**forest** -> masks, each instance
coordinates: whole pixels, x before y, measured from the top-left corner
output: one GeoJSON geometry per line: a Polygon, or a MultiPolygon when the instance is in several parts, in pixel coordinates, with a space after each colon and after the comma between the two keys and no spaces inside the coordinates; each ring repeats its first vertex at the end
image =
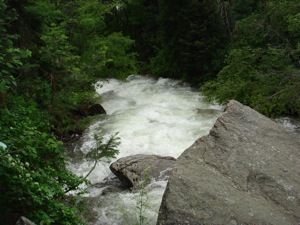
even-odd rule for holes
{"type": "MultiPolygon", "coordinates": [[[[113,78],[124,80],[129,74],[141,74],[182,80],[197,88],[206,96],[208,101],[216,101],[224,105],[229,99],[235,99],[271,118],[287,116],[299,119],[300,111],[300,0],[155,0],[151,1],[139,0],[0,0],[0,191],[0,220],[5,224],[14,224],[20,216],[25,216],[39,224],[85,224],[86,222],[80,211],[84,211],[84,207],[78,199],[80,195],[68,195],[68,192],[77,190],[80,184],[89,182],[86,178],[76,176],[67,169],[66,149],[62,143],[75,133],[81,134],[90,121],[81,112],[101,96],[95,96],[94,85],[98,79],[113,78]]],[[[112,140],[112,151],[101,154],[101,157],[114,157],[117,140],[112,140]]]]}

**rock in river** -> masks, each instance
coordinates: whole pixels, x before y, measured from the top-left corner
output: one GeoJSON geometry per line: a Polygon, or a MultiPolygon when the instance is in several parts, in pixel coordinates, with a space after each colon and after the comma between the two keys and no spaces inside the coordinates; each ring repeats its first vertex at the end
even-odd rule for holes
{"type": "Polygon", "coordinates": [[[280,125],[260,114],[254,110],[235,101],[230,101],[223,115],[218,119],[208,135],[199,139],[178,158],[171,173],[166,190],[163,197],[157,224],[180,224],[233,225],[238,224],[251,225],[255,224],[260,225],[295,225],[300,224],[300,142],[297,136],[286,130],[280,125]]]}
{"type": "Polygon", "coordinates": [[[139,154],[122,158],[111,164],[110,168],[112,172],[116,175],[123,184],[128,187],[138,188],[141,182],[146,179],[166,179],[176,159],[172,157],[166,157],[155,155],[147,155],[139,154]]]}

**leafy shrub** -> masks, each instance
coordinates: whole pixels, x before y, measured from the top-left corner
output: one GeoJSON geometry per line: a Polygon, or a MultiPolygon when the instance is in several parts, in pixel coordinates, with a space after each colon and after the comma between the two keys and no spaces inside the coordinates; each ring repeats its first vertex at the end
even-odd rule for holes
{"type": "Polygon", "coordinates": [[[0,186],[2,194],[0,197],[0,210],[2,218],[9,217],[12,213],[19,216],[23,215],[40,224],[82,224],[82,221],[76,216],[77,210],[72,206],[65,203],[72,197],[66,195],[65,191],[71,187],[75,190],[74,184],[82,183],[83,179],[71,173],[66,167],[65,149],[63,147],[62,142],[56,140],[55,136],[50,131],[51,126],[42,114],[38,110],[33,102],[29,101],[25,102],[23,98],[14,96],[13,105],[17,106],[8,110],[6,109],[1,112],[0,127],[0,140],[8,146],[8,149],[0,148],[0,186]]]}

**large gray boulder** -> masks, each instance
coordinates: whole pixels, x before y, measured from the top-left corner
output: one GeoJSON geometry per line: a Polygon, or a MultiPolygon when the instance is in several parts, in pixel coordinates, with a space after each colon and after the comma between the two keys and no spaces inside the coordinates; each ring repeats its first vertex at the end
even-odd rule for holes
{"type": "Polygon", "coordinates": [[[172,157],[166,157],[155,155],[150,155],[138,154],[119,159],[115,162],[110,165],[110,169],[119,179],[125,186],[130,187],[137,189],[140,187],[141,182],[147,182],[152,180],[150,179],[162,180],[167,178],[176,159],[172,157]]]}
{"type": "Polygon", "coordinates": [[[209,135],[199,139],[178,158],[172,170],[166,190],[163,197],[157,224],[169,224],[234,225],[241,224],[246,225],[295,225],[300,224],[300,143],[297,136],[287,131],[280,125],[276,123],[252,109],[234,101],[230,101],[224,113],[216,122],[209,135]]]}

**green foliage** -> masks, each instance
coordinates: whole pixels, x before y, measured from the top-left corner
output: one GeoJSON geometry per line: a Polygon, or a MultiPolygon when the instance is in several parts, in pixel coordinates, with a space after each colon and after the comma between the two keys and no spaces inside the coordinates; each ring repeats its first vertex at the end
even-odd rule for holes
{"type": "Polygon", "coordinates": [[[95,147],[90,149],[88,153],[84,157],[89,161],[93,163],[93,165],[89,172],[78,182],[77,183],[73,183],[73,186],[69,187],[70,188],[64,192],[67,193],[77,188],[80,184],[84,182],[88,182],[87,179],[88,177],[93,171],[96,167],[98,163],[99,163],[103,160],[109,160],[112,158],[116,158],[116,157],[119,152],[118,147],[120,143],[120,138],[116,136],[119,134],[117,133],[113,135],[108,139],[109,140],[104,141],[103,137],[102,137],[95,135],[94,138],[96,143],[95,147]]]}
{"type": "Polygon", "coordinates": [[[93,148],[85,155],[86,159],[94,163],[93,167],[91,169],[85,177],[85,179],[89,176],[96,166],[103,158],[107,159],[116,158],[116,156],[119,152],[120,151],[116,148],[119,146],[120,142],[120,138],[116,136],[119,134],[117,133],[113,135],[106,141],[103,140],[103,137],[95,136],[96,146],[93,148]]]}
{"type": "Polygon", "coordinates": [[[253,13],[253,12],[258,11],[263,9],[267,1],[268,0],[235,0],[233,4],[233,12],[230,12],[234,15],[231,15],[234,19],[236,21],[244,18],[248,16],[253,13]]]}
{"type": "Polygon", "coordinates": [[[236,23],[236,27],[233,34],[234,43],[232,43],[230,52],[225,62],[226,66],[219,72],[217,79],[206,83],[201,89],[211,99],[216,99],[223,103],[231,99],[235,99],[258,110],[259,111],[269,116],[300,115],[300,108],[299,89],[300,85],[299,72],[299,52],[300,34],[298,29],[300,24],[299,15],[300,4],[298,1],[290,0],[288,1],[273,1],[267,2],[265,6],[254,12],[236,23]]]}
{"type": "Polygon", "coordinates": [[[45,27],[44,34],[40,37],[44,42],[45,46],[42,46],[40,50],[41,59],[41,63],[43,63],[46,70],[58,76],[62,76],[71,72],[73,76],[76,76],[76,72],[79,72],[78,64],[80,57],[74,54],[75,48],[69,43],[68,38],[66,34],[66,24],[62,23],[58,25],[54,23],[51,23],[50,26],[45,27]]]}
{"type": "Polygon", "coordinates": [[[129,51],[135,42],[129,38],[124,36],[119,32],[107,32],[107,26],[105,20],[106,16],[110,15],[111,11],[115,9],[116,5],[113,1],[105,4],[95,0],[85,1],[84,5],[81,1],[77,1],[67,4],[62,10],[67,12],[69,7],[73,7],[74,9],[72,13],[67,16],[67,22],[73,25],[68,28],[71,36],[71,41],[78,49],[81,55],[81,61],[80,65],[86,76],[92,77],[93,79],[98,78],[113,77],[121,79],[125,78],[132,73],[137,73],[136,63],[136,54],[129,51]]]}
{"type": "Polygon", "coordinates": [[[117,6],[113,1],[104,3],[96,0],[82,1],[51,1],[41,0],[35,1],[29,0],[17,4],[15,1],[9,1],[8,5],[3,2],[2,12],[3,22],[6,26],[1,30],[4,44],[0,45],[1,51],[6,52],[0,62],[3,69],[0,75],[0,105],[5,106],[6,90],[18,83],[16,90],[21,94],[37,102],[40,107],[51,113],[54,129],[57,135],[64,136],[78,129],[74,126],[81,117],[75,112],[85,107],[95,100],[93,84],[98,78],[113,77],[123,79],[130,74],[137,72],[136,54],[130,51],[135,42],[119,33],[112,33],[106,32],[106,16],[117,6]],[[25,59],[31,51],[32,55],[31,59],[25,59]],[[25,49],[17,48],[15,44],[19,44],[25,49]],[[10,31],[21,35],[10,35],[10,31]],[[22,66],[21,58],[24,62],[24,66],[22,66]],[[20,14],[18,18],[16,11],[20,14]]]}
{"type": "Polygon", "coordinates": [[[76,95],[73,95],[74,89],[78,86],[69,87],[70,83],[78,81],[79,72],[80,74],[79,61],[80,57],[74,53],[76,49],[69,42],[66,33],[65,23],[58,24],[60,25],[52,24],[45,28],[44,34],[41,36],[41,40],[43,40],[45,45],[40,48],[40,62],[43,66],[44,71],[45,69],[45,74],[49,81],[51,85],[51,90],[50,109],[54,117],[66,114],[65,110],[70,108],[73,109],[81,103],[79,98],[75,99],[76,95]]]}
{"type": "Polygon", "coordinates": [[[119,134],[117,133],[113,135],[106,141],[103,140],[103,137],[100,137],[96,135],[94,138],[96,142],[96,147],[90,149],[89,153],[86,154],[86,158],[93,161],[98,161],[103,158],[115,158],[119,151],[117,148],[119,146],[120,142],[120,138],[116,136],[119,134]]]}
{"type": "Polygon", "coordinates": [[[1,217],[4,218],[14,215],[18,216],[23,215],[41,224],[51,224],[55,223],[64,224],[83,224],[76,215],[77,211],[73,206],[65,204],[68,198],[73,198],[66,196],[65,191],[75,183],[83,182],[82,179],[76,176],[66,169],[65,149],[63,147],[62,142],[56,140],[55,136],[50,131],[51,126],[41,113],[36,107],[34,103],[15,96],[14,97],[13,105],[18,105],[8,110],[3,110],[1,113],[0,127],[1,139],[8,147],[7,149],[0,148],[0,181],[1,191],[6,194],[0,196],[0,205],[1,217]]]}
{"type": "Polygon", "coordinates": [[[158,76],[168,76],[181,79],[197,85],[212,76],[220,69],[220,61],[223,57],[225,44],[228,39],[228,35],[226,31],[226,26],[223,25],[221,18],[217,10],[217,1],[213,2],[209,1],[190,1],[172,2],[161,0],[159,3],[160,10],[159,15],[160,31],[157,38],[158,42],[157,45],[158,49],[156,57],[151,61],[153,70],[158,76]]]}
{"type": "Polygon", "coordinates": [[[22,50],[19,48],[15,48],[13,43],[18,37],[18,35],[8,33],[7,29],[11,24],[17,17],[15,10],[8,8],[4,0],[1,0],[0,3],[0,107],[5,105],[7,93],[9,90],[16,86],[16,81],[14,76],[17,72],[19,68],[23,66],[22,60],[30,56],[31,52],[27,50],[22,50]]]}
{"type": "Polygon", "coordinates": [[[155,56],[155,50],[156,40],[159,28],[158,17],[158,0],[146,1],[148,0],[122,0],[124,1],[119,1],[117,7],[112,10],[112,13],[106,17],[107,29],[111,32],[122,32],[125,36],[129,36],[130,38],[134,39],[135,43],[133,47],[138,53],[138,60],[146,64],[148,63],[151,57],[155,56]]]}
{"type": "Polygon", "coordinates": [[[89,49],[89,45],[94,42],[92,37],[95,33],[102,31],[101,25],[100,21],[108,7],[97,1],[72,1],[56,2],[55,4],[50,1],[39,0],[30,2],[31,4],[25,5],[23,15],[27,15],[20,19],[20,23],[26,23],[32,20],[37,24],[38,29],[34,30],[35,40],[38,46],[31,43],[30,47],[34,53],[35,65],[28,72],[27,76],[21,78],[20,91],[25,93],[39,103],[40,107],[45,108],[51,112],[52,122],[56,134],[62,136],[67,136],[75,132],[81,133],[81,123],[77,120],[81,119],[80,114],[76,113],[95,100],[94,90],[92,85],[95,81],[95,76],[90,76],[98,73],[99,71],[95,72],[94,68],[88,69],[85,62],[88,61],[88,65],[97,66],[102,63],[99,57],[96,61],[90,60],[93,55],[97,54],[98,49],[89,49]],[[94,25],[90,24],[91,28],[86,21],[92,20],[93,15],[95,18],[94,25]],[[91,36],[87,33],[92,32],[91,36]],[[29,21],[27,17],[32,18],[29,21]]]}
{"type": "Polygon", "coordinates": [[[147,218],[145,215],[145,213],[149,210],[150,204],[149,206],[148,202],[147,185],[151,182],[151,178],[147,171],[148,170],[144,171],[143,175],[140,179],[139,194],[137,203],[136,208],[138,211],[138,223],[135,225],[141,225],[146,224],[147,220],[147,218]]]}
{"type": "Polygon", "coordinates": [[[41,26],[46,25],[48,25],[52,23],[59,23],[64,17],[63,13],[50,1],[44,0],[28,0],[28,3],[24,5],[25,9],[25,11],[35,18],[39,21],[41,26]]]}
{"type": "Polygon", "coordinates": [[[103,77],[114,77],[120,79],[125,79],[128,75],[137,73],[136,58],[136,53],[128,53],[128,51],[135,42],[130,39],[125,37],[120,33],[112,33],[106,37],[98,40],[98,42],[95,42],[94,51],[95,53],[97,46],[102,50],[98,52],[101,54],[99,55],[94,54],[92,58],[90,59],[92,63],[90,64],[99,66],[95,71],[99,73],[103,77]],[[97,64],[97,62],[100,59],[103,59],[97,64]]]}
{"type": "MultiPolygon", "coordinates": [[[[4,108],[0,113],[0,141],[6,144],[8,148],[0,148],[0,188],[5,195],[0,196],[0,218],[2,222],[10,217],[13,221],[19,216],[25,216],[40,224],[83,224],[77,213],[77,205],[75,196],[67,196],[66,192],[78,189],[79,184],[86,182],[85,178],[78,177],[67,170],[66,166],[65,150],[62,144],[52,132],[60,137],[78,130],[82,123],[78,121],[82,116],[78,112],[95,100],[93,85],[98,77],[112,76],[122,78],[136,70],[135,53],[130,53],[130,49],[134,42],[120,33],[106,33],[105,16],[114,8],[114,3],[105,3],[96,0],[82,1],[50,1],[44,0],[8,1],[0,0],[0,106],[4,108]]],[[[97,136],[97,148],[92,150],[95,155],[87,155],[97,164],[102,157],[114,157],[117,152],[118,139],[114,136],[106,142],[97,136]]]]}
{"type": "Polygon", "coordinates": [[[225,52],[225,46],[229,39],[226,29],[219,14],[217,1],[197,0],[180,1],[174,2],[162,0],[149,1],[143,0],[124,0],[119,3],[119,7],[112,11],[113,13],[107,17],[108,30],[115,32],[120,31],[136,41],[133,47],[138,52],[139,66],[139,71],[157,76],[161,76],[175,78],[184,80],[192,84],[197,85],[212,76],[221,68],[223,59],[225,52]]]}

